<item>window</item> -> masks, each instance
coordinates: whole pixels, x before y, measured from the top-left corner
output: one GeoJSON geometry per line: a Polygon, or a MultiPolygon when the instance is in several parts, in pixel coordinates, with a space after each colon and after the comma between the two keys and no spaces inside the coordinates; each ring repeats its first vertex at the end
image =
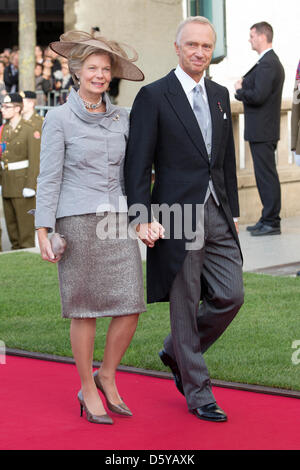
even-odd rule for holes
{"type": "Polygon", "coordinates": [[[189,12],[190,16],[203,16],[209,19],[214,26],[216,30],[217,34],[217,41],[213,56],[212,63],[218,63],[225,58],[227,54],[226,31],[226,15],[225,0],[189,0],[189,12]]]}

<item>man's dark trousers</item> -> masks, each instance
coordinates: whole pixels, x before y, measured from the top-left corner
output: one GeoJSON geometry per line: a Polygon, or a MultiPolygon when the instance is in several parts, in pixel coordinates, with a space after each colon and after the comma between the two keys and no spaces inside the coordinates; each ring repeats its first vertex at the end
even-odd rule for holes
{"type": "Polygon", "coordinates": [[[215,202],[211,195],[204,207],[204,248],[189,251],[182,266],[173,283],[170,294],[170,312],[171,334],[164,340],[164,348],[167,354],[177,362],[180,372],[187,404],[190,410],[215,402],[211,387],[210,377],[202,354],[218,339],[237,314],[243,302],[243,290],[242,261],[240,251],[234,238],[221,208],[215,202]],[[201,294],[204,299],[199,306],[201,294]]]}
{"type": "Polygon", "coordinates": [[[249,142],[250,146],[253,162],[257,187],[263,207],[262,211],[261,220],[264,224],[274,227],[280,227],[281,195],[281,190],[280,183],[276,167],[275,153],[277,145],[277,142],[249,142]]]}

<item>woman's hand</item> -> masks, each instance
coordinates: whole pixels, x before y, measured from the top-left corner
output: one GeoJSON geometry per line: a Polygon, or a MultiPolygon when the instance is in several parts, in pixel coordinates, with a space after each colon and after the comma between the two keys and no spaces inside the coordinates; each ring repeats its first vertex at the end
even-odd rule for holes
{"type": "Polygon", "coordinates": [[[42,259],[48,261],[52,263],[57,263],[61,258],[61,256],[57,256],[56,258],[52,250],[50,241],[48,238],[48,229],[46,228],[39,228],[37,231],[40,250],[42,259]]]}

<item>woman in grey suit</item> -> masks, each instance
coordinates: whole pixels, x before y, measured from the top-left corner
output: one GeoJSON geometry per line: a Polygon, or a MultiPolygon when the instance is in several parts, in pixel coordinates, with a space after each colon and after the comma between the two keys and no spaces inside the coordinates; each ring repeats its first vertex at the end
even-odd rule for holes
{"type": "Polygon", "coordinates": [[[133,415],[120,397],[115,380],[116,369],[130,343],[136,329],[139,313],[145,311],[141,258],[137,240],[128,236],[127,206],[123,188],[123,164],[129,124],[127,111],[112,105],[106,92],[113,77],[137,81],[143,80],[144,74],[132,63],[137,57],[130,59],[118,43],[77,31],[71,31],[61,36],[59,41],[51,43],[50,47],[57,53],[68,58],[70,71],[74,81],[79,87],[77,93],[73,87],[66,103],[48,112],[44,121],[41,146],[40,174],[38,178],[37,201],[35,219],[42,259],[58,264],[58,270],[63,318],[71,318],[70,334],[72,349],[81,382],[81,388],[78,394],[81,412],[85,411],[88,421],[96,423],[112,424],[113,420],[106,412],[97,390],[101,390],[111,411],[128,416],[133,415]],[[96,317],[113,317],[108,329],[102,367],[93,374],[92,367],[96,321],[96,317]],[[48,233],[54,231],[64,235],[68,246],[62,257],[54,254],[48,233]]]}

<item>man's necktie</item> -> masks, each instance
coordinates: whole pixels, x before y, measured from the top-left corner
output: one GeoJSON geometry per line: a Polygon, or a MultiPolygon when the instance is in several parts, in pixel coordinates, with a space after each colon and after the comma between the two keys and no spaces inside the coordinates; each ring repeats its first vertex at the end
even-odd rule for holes
{"type": "Polygon", "coordinates": [[[193,110],[197,119],[199,126],[201,130],[204,141],[206,141],[208,126],[208,113],[207,104],[204,99],[203,94],[203,89],[201,85],[197,85],[193,90],[194,94],[193,101],[193,110]]]}
{"type": "MultiPolygon", "coordinates": [[[[206,148],[209,160],[211,159],[212,132],[212,128],[211,117],[208,103],[204,100],[204,91],[201,85],[198,84],[193,90],[194,95],[193,98],[193,110],[199,125],[203,138],[206,148]]],[[[206,203],[211,193],[214,198],[217,205],[219,206],[218,198],[214,189],[213,183],[210,177],[206,195],[205,197],[204,204],[206,203]]]]}

